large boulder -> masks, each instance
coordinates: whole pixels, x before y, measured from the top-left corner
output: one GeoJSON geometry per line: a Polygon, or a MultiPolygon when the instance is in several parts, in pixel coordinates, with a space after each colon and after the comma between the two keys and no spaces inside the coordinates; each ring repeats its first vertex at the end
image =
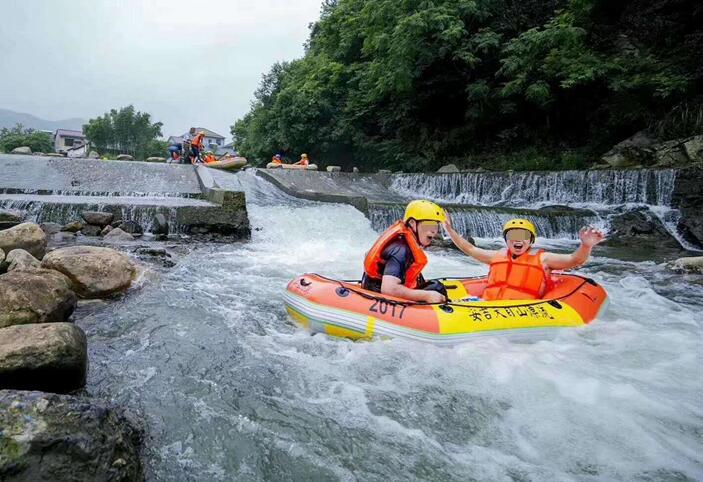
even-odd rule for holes
{"type": "Polygon", "coordinates": [[[655,142],[646,132],[642,131],[615,145],[612,149],[602,156],[601,160],[614,168],[618,168],[639,165],[650,165],[654,163],[654,149],[652,148],[655,142]]]}
{"type": "Polygon", "coordinates": [[[126,154],[120,154],[116,156],[116,160],[128,161],[132,161],[134,160],[133,156],[126,154]]]}
{"type": "Polygon", "coordinates": [[[85,221],[88,224],[100,226],[101,228],[111,223],[114,218],[114,214],[109,212],[89,211],[85,211],[81,213],[81,216],[85,221]]]}
{"type": "Polygon", "coordinates": [[[678,272],[689,273],[699,273],[703,274],[703,256],[699,256],[695,257],[685,257],[679,258],[674,261],[667,264],[667,268],[668,267],[673,270],[678,272]]]}
{"type": "Polygon", "coordinates": [[[9,272],[17,270],[21,270],[25,271],[34,269],[38,269],[42,266],[39,260],[38,260],[25,250],[20,249],[16,249],[9,252],[6,257],[5,262],[8,266],[7,271],[9,272]]]}
{"type": "Polygon", "coordinates": [[[326,167],[326,171],[329,172],[340,172],[341,170],[341,166],[337,166],[331,165],[326,167]]]}
{"type": "Polygon", "coordinates": [[[703,162],[703,135],[698,135],[700,136],[695,136],[689,139],[683,144],[684,150],[687,156],[691,162],[703,162]]]}
{"type": "Polygon", "coordinates": [[[677,173],[675,186],[672,196],[671,206],[679,210],[681,215],[677,228],[686,241],[700,248],[703,248],[703,189],[700,188],[703,184],[703,169],[694,167],[689,167],[681,170],[677,173]]]}
{"type": "Polygon", "coordinates": [[[133,235],[124,231],[119,228],[114,228],[104,235],[103,240],[107,242],[119,243],[120,242],[132,241],[135,239],[133,235]]]}
{"type": "Polygon", "coordinates": [[[0,441],[0,479],[15,482],[49,481],[56,482],[80,481],[105,482],[136,482],[144,480],[140,456],[140,450],[143,438],[143,430],[134,416],[110,402],[90,398],[42,393],[37,391],[0,390],[0,425],[3,429],[0,441]]]}
{"type": "Polygon", "coordinates": [[[450,164],[443,166],[436,172],[441,173],[453,173],[460,172],[456,165],[454,164],[450,164]]]}
{"type": "Polygon", "coordinates": [[[0,329],[0,389],[39,390],[58,393],[65,393],[79,389],[85,385],[88,361],[86,336],[82,330],[73,323],[43,323],[41,324],[17,325],[0,329]]]}
{"type": "Polygon", "coordinates": [[[0,232],[0,249],[2,249],[7,253],[14,249],[23,249],[27,251],[35,257],[41,259],[45,253],[47,241],[45,234],[38,224],[31,223],[23,223],[0,232]]]}
{"type": "Polygon", "coordinates": [[[60,273],[52,270],[38,269],[33,269],[29,271],[15,270],[0,276],[0,328],[20,324],[59,322],[67,321],[76,307],[77,297],[71,288],[71,284],[68,278],[60,273]]]}
{"type": "Polygon", "coordinates": [[[105,298],[124,291],[129,287],[136,275],[136,265],[125,255],[112,249],[104,247],[80,246],[73,246],[57,249],[47,254],[42,261],[42,267],[56,270],[64,274],[70,279],[73,290],[82,298],[105,298]]]}
{"type": "Polygon", "coordinates": [[[96,151],[90,151],[89,155],[88,153],[88,158],[91,159],[99,159],[100,157],[99,153],[96,151]]]}
{"type": "Polygon", "coordinates": [[[20,146],[22,147],[17,147],[12,150],[11,153],[14,154],[32,154],[31,148],[27,146],[20,146]]]}
{"type": "Polygon", "coordinates": [[[636,246],[642,249],[650,249],[660,251],[682,251],[681,245],[665,227],[659,218],[645,208],[616,215],[610,219],[610,231],[603,245],[616,247],[627,246],[636,246]]]}
{"type": "Polygon", "coordinates": [[[21,216],[19,212],[4,210],[0,210],[0,230],[8,229],[8,228],[16,226],[22,222],[21,216]]]}
{"type": "Polygon", "coordinates": [[[683,147],[683,143],[679,140],[674,140],[661,143],[654,146],[654,158],[658,167],[668,167],[681,166],[688,163],[688,158],[683,147]]]}

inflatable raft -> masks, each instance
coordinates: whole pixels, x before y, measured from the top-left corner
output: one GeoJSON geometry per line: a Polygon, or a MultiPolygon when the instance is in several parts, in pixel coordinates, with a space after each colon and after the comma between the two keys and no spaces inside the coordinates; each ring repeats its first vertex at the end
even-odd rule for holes
{"type": "Polygon", "coordinates": [[[247,164],[247,159],[243,157],[235,157],[231,158],[227,158],[217,161],[206,163],[205,166],[211,168],[227,170],[235,170],[240,169],[247,164]]]}
{"type": "Polygon", "coordinates": [[[486,285],[486,278],[440,279],[449,293],[449,301],[444,304],[430,304],[411,302],[362,289],[359,282],[338,281],[315,274],[305,274],[294,279],[288,284],[284,299],[286,310],[292,319],[314,332],[323,332],[330,335],[358,339],[378,337],[401,337],[438,344],[456,344],[483,335],[507,334],[514,338],[531,338],[559,328],[580,327],[588,324],[597,318],[607,299],[606,291],[593,280],[573,274],[553,275],[554,287],[542,300],[508,301],[469,301],[469,298],[480,296],[486,285]]]}

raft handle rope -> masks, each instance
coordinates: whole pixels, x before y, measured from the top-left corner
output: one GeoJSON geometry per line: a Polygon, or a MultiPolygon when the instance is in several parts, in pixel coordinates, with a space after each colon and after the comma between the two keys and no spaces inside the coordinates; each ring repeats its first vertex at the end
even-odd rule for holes
{"type": "MultiPolygon", "coordinates": [[[[377,301],[384,301],[390,304],[402,306],[432,306],[436,305],[444,310],[444,307],[472,307],[464,303],[458,303],[450,301],[443,303],[434,303],[391,300],[381,296],[373,296],[345,285],[342,283],[349,283],[360,284],[361,280],[337,280],[315,273],[310,274],[331,282],[337,283],[340,287],[348,290],[366,299],[377,301]]],[[[566,298],[577,292],[584,284],[588,283],[594,286],[599,286],[596,282],[590,278],[575,274],[567,275],[579,278],[583,281],[570,292],[563,295],[556,299],[550,300],[536,300],[532,302],[519,304],[514,306],[531,306],[546,302],[559,309],[561,308],[561,304],[556,300],[566,298]]],[[[483,278],[485,276],[474,276],[476,277],[458,278],[437,278],[437,280],[458,280],[462,279],[471,280],[483,278]]],[[[481,308],[504,308],[504,306],[496,305],[481,305],[481,308]]],[[[306,286],[312,283],[307,282],[302,286],[306,286]]],[[[305,280],[301,277],[301,285],[305,280]]],[[[454,285],[453,289],[458,287],[454,285]]]]}

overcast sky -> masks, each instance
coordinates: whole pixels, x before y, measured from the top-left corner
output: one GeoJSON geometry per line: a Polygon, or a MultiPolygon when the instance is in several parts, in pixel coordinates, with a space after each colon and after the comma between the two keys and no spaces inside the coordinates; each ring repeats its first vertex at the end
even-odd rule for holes
{"type": "Polygon", "coordinates": [[[111,109],[133,104],[139,110],[151,113],[153,119],[164,123],[163,136],[182,134],[191,125],[207,127],[230,139],[230,124],[247,112],[262,74],[268,71],[274,62],[302,57],[309,24],[319,19],[320,0],[1,0],[2,24],[0,31],[0,107],[28,113],[51,120],[79,117],[90,119],[111,109]]]}

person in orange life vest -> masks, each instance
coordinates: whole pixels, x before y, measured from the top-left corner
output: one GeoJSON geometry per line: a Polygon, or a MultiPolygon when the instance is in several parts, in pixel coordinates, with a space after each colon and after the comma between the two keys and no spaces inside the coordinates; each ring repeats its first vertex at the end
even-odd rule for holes
{"type": "Polygon", "coordinates": [[[489,265],[488,284],[482,296],[483,300],[502,300],[541,299],[551,286],[551,278],[550,274],[552,270],[565,270],[577,267],[585,263],[588,259],[594,246],[606,239],[602,232],[591,227],[584,227],[579,231],[580,247],[571,254],[560,254],[538,250],[534,252],[529,251],[535,241],[537,234],[534,224],[525,219],[512,219],[503,226],[503,236],[508,248],[499,250],[488,250],[477,247],[465,239],[452,228],[450,218],[443,225],[456,246],[463,252],[477,260],[489,265]]]}
{"type": "Polygon", "coordinates": [[[396,222],[381,235],[366,255],[361,288],[408,300],[431,303],[442,303],[446,301],[446,290],[442,284],[435,282],[427,284],[420,273],[427,263],[427,258],[424,250],[439,233],[440,224],[446,220],[445,211],[439,206],[427,200],[415,200],[407,205],[403,219],[396,222]]]}
{"type": "Polygon", "coordinates": [[[309,164],[309,162],[308,157],[306,153],[302,153],[299,161],[293,164],[294,165],[308,166],[309,164]]]}
{"type": "Polygon", "coordinates": [[[275,164],[282,164],[281,154],[277,154],[273,156],[271,162],[275,164]]]}
{"type": "Polygon", "coordinates": [[[217,161],[217,159],[211,151],[208,151],[205,156],[204,158],[204,162],[207,164],[212,163],[217,161]]]}
{"type": "Polygon", "coordinates": [[[204,142],[205,132],[201,131],[191,140],[191,162],[194,163],[198,162],[202,162],[200,155],[200,153],[204,146],[204,142]]]}

